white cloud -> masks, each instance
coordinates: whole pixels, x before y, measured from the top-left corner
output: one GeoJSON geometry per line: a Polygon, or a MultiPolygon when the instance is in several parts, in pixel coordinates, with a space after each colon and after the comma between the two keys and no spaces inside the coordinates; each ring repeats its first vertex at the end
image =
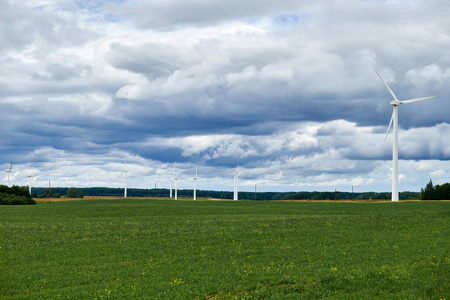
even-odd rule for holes
{"type": "Polygon", "coordinates": [[[432,168],[431,164],[424,162],[423,162],[418,166],[417,170],[419,171],[428,170],[432,169],[432,168]]]}

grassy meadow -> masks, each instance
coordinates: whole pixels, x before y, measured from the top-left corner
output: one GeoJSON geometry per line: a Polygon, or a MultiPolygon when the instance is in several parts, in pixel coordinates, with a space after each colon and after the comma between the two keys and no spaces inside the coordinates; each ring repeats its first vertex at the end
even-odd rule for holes
{"type": "Polygon", "coordinates": [[[326,202],[180,201],[171,200],[115,199],[44,203],[32,206],[0,206],[0,299],[273,299],[306,299],[329,298],[362,299],[450,299],[450,202],[350,203],[326,202]]]}

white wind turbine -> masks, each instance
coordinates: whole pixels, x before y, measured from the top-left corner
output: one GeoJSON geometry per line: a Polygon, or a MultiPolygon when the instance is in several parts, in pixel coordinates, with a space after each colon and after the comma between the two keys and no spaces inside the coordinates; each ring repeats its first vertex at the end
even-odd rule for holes
{"type": "Polygon", "coordinates": [[[173,199],[177,200],[177,189],[178,179],[179,181],[178,177],[178,173],[174,176],[175,184],[175,198],[173,199]]]}
{"type": "Polygon", "coordinates": [[[9,170],[4,171],[8,173],[8,186],[9,188],[10,178],[10,177],[12,170],[13,163],[11,163],[9,170]]]}
{"type": "Polygon", "coordinates": [[[196,167],[196,172],[195,177],[192,178],[194,182],[193,198],[193,200],[196,200],[196,181],[198,180],[197,173],[197,169],[196,167]]]}
{"type": "Polygon", "coordinates": [[[125,160],[124,159],[125,169],[117,178],[121,177],[124,173],[125,175],[125,183],[124,194],[124,198],[127,198],[127,175],[129,172],[127,169],[127,165],[125,160]]]}
{"type": "Polygon", "coordinates": [[[31,184],[33,179],[34,181],[34,178],[32,174],[32,173],[31,171],[29,176],[28,174],[29,180],[29,192],[31,196],[31,184]]]}
{"type": "Polygon", "coordinates": [[[165,174],[168,175],[170,176],[170,198],[172,198],[172,181],[174,176],[173,175],[175,170],[176,164],[176,163],[175,161],[174,166],[171,172],[165,174]]]}
{"type": "Polygon", "coordinates": [[[236,172],[230,174],[234,176],[234,189],[233,200],[236,201],[238,200],[238,186],[239,178],[238,178],[241,173],[244,169],[243,167],[240,171],[238,166],[237,165],[236,172]]]}
{"type": "Polygon", "coordinates": [[[398,192],[398,106],[401,104],[406,104],[428,99],[436,97],[434,96],[426,97],[407,100],[399,101],[394,93],[383,79],[378,72],[376,72],[379,77],[389,91],[391,95],[395,98],[390,103],[393,107],[393,112],[388,128],[385,138],[386,139],[391,127],[392,123],[394,123],[393,134],[394,135],[393,142],[393,157],[392,190],[391,201],[399,201],[398,192]]]}

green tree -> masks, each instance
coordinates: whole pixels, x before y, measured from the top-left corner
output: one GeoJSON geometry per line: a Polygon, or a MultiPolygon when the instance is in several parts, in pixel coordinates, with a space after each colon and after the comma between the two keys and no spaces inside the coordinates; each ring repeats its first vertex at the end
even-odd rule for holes
{"type": "Polygon", "coordinates": [[[435,190],[436,198],[439,200],[450,200],[450,183],[446,183],[444,184],[435,186],[435,190]]]}
{"type": "Polygon", "coordinates": [[[421,191],[420,198],[422,200],[435,200],[436,198],[436,192],[431,179],[430,180],[427,184],[424,189],[422,187],[421,191]]]}
{"type": "Polygon", "coordinates": [[[73,187],[72,187],[68,189],[67,193],[67,197],[70,198],[77,198],[78,194],[78,192],[77,188],[73,187]]]}
{"type": "Polygon", "coordinates": [[[27,187],[22,187],[16,186],[10,187],[12,188],[2,185],[0,185],[0,205],[17,205],[36,204],[36,203],[31,196],[27,187]]]}
{"type": "Polygon", "coordinates": [[[54,188],[46,188],[45,192],[44,193],[41,197],[44,198],[60,198],[61,196],[61,194],[55,192],[54,188]]]}
{"type": "Polygon", "coordinates": [[[54,188],[46,188],[46,190],[43,196],[43,198],[48,198],[52,197],[52,196],[54,193],[54,188]]]}

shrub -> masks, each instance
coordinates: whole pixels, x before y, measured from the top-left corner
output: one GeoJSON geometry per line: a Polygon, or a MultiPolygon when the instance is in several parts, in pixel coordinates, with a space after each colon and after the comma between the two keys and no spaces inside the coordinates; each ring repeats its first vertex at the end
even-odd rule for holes
{"type": "Polygon", "coordinates": [[[25,187],[14,186],[10,188],[6,186],[2,185],[0,185],[0,205],[29,205],[36,204],[36,203],[29,193],[28,189],[29,188],[25,187]]]}

